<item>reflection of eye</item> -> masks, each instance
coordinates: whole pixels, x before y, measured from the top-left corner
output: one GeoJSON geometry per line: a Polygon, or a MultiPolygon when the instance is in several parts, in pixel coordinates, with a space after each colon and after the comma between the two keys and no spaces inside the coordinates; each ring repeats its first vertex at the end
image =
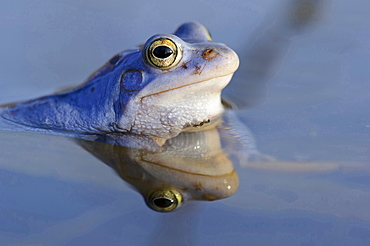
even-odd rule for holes
{"type": "Polygon", "coordinates": [[[182,201],[182,197],[180,193],[174,190],[169,190],[163,189],[165,190],[158,190],[151,193],[149,197],[148,202],[149,207],[156,211],[161,212],[169,212],[174,210],[180,206],[182,201]]]}
{"type": "Polygon", "coordinates": [[[156,198],[152,200],[153,204],[159,208],[163,209],[173,206],[173,204],[176,202],[172,199],[168,198],[156,198]]]}
{"type": "Polygon", "coordinates": [[[178,46],[175,42],[167,38],[162,38],[152,41],[146,48],[146,59],[148,63],[155,67],[165,69],[165,68],[169,68],[177,64],[181,58],[181,51],[178,46]]]}

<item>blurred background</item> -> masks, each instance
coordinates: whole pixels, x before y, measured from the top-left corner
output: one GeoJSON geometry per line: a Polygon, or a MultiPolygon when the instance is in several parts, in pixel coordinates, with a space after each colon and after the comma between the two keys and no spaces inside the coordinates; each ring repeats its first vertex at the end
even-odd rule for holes
{"type": "MultiPolygon", "coordinates": [[[[0,15],[1,55],[1,102],[16,98],[24,99],[62,87],[82,82],[85,78],[117,52],[144,42],[153,34],[164,32],[173,32],[181,23],[192,20],[200,22],[209,28],[215,41],[224,43],[235,49],[242,59],[241,76],[246,77],[243,71],[256,69],[266,72],[266,64],[251,62],[255,59],[270,59],[277,60],[280,68],[287,62],[286,69],[295,73],[290,76],[302,76],[303,71],[298,71],[290,66],[303,62],[310,63],[314,59],[324,63],[328,60],[336,60],[333,55],[344,56],[347,49],[353,49],[362,44],[354,40],[362,40],[366,35],[366,7],[364,1],[354,1],[348,4],[344,1],[337,1],[333,5],[330,0],[304,1],[293,0],[273,1],[269,0],[259,1],[200,1],[196,2],[138,1],[113,1],[98,1],[19,1],[15,3],[1,1],[0,15]],[[291,57],[300,57],[302,61],[294,59],[272,59],[277,55],[284,58],[289,51],[291,57]],[[268,46],[255,47],[261,42],[270,42],[268,46]],[[272,55],[268,49],[272,45],[272,55]],[[323,57],[313,57],[319,53],[323,57]],[[305,49],[312,49],[308,53],[305,49]]],[[[305,78],[309,76],[306,71],[305,78]]]]}

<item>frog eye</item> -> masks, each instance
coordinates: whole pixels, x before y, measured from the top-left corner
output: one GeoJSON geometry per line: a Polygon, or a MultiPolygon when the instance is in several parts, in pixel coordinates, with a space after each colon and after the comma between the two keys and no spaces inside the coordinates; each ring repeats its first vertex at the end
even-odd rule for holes
{"type": "Polygon", "coordinates": [[[149,207],[156,211],[161,212],[169,212],[174,210],[180,206],[182,201],[182,197],[180,193],[174,190],[169,190],[166,189],[162,190],[158,190],[151,193],[149,197],[148,202],[149,207]]]}
{"type": "Polygon", "coordinates": [[[153,41],[147,45],[146,50],[146,59],[148,63],[155,67],[163,69],[166,69],[174,66],[180,61],[181,57],[181,51],[177,44],[173,41],[167,38],[160,38],[153,41]]]}

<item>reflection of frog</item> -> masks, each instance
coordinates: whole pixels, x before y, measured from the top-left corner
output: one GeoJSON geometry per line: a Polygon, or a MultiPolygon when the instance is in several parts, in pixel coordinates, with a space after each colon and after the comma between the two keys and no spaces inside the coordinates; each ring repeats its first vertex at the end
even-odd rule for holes
{"type": "Polygon", "coordinates": [[[220,96],[221,91],[229,82],[239,63],[238,57],[234,51],[222,44],[212,42],[209,34],[206,28],[200,24],[193,22],[181,25],[174,34],[161,34],[155,35],[148,39],[146,43],[136,48],[124,51],[115,56],[99,70],[89,78],[87,82],[80,87],[71,91],[48,96],[17,104],[5,111],[2,115],[6,119],[23,125],[54,130],[64,130],[72,132],[95,134],[118,132],[127,132],[151,137],[158,145],[163,145],[166,140],[176,136],[181,132],[202,129],[212,124],[223,111],[220,96]]]}
{"type": "Polygon", "coordinates": [[[239,180],[233,165],[245,166],[251,157],[260,156],[256,149],[252,134],[249,130],[236,116],[232,111],[228,110],[223,115],[215,128],[193,132],[184,132],[175,137],[170,139],[161,147],[154,143],[149,142],[140,137],[129,135],[122,136],[115,134],[102,135],[92,141],[76,140],[77,143],[99,159],[111,167],[126,181],[132,185],[141,193],[149,207],[157,211],[164,212],[172,211],[179,207],[182,203],[191,200],[218,200],[232,195],[237,190],[239,180]]]}
{"type": "MultiPolygon", "coordinates": [[[[144,149],[137,149],[93,141],[77,140],[77,143],[82,146],[88,151],[111,167],[126,181],[132,185],[141,193],[149,207],[160,212],[167,212],[172,211],[179,207],[182,203],[191,200],[205,200],[209,201],[221,199],[231,196],[237,190],[239,181],[237,174],[230,159],[225,154],[221,146],[219,131],[223,130],[214,128],[209,130],[194,132],[185,132],[169,140],[158,151],[151,151],[144,149]]],[[[248,146],[251,150],[255,146],[248,146]]]]}

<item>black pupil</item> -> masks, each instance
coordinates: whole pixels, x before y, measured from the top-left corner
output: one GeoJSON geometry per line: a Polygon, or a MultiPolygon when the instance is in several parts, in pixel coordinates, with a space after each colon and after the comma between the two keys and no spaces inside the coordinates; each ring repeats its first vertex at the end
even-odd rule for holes
{"type": "Polygon", "coordinates": [[[166,208],[172,205],[173,203],[174,202],[170,199],[164,198],[157,198],[159,199],[155,199],[153,202],[156,206],[162,208],[166,208]]]}
{"type": "Polygon", "coordinates": [[[156,47],[153,51],[153,54],[155,57],[163,59],[169,57],[173,52],[174,51],[170,48],[166,46],[160,46],[156,47]]]}

